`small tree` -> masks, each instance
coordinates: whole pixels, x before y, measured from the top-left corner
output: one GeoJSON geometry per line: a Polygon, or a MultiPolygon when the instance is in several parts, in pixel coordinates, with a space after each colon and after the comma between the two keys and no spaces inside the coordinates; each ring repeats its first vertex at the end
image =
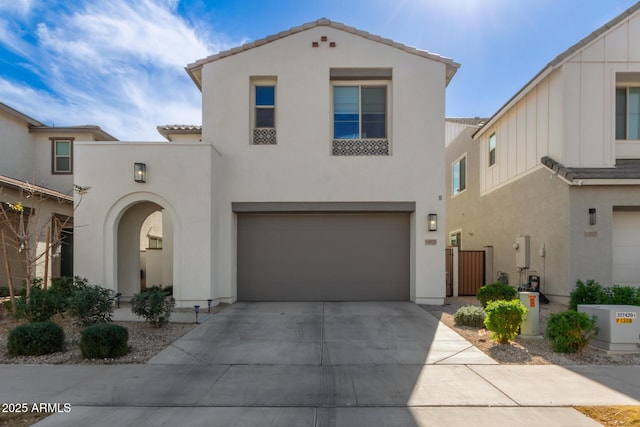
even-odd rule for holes
{"type": "MultiPolygon", "coordinates": [[[[20,186],[16,200],[0,201],[0,243],[5,261],[4,267],[8,278],[8,284],[12,306],[15,306],[15,289],[12,279],[8,257],[9,252],[17,254],[21,269],[19,275],[23,276],[26,289],[26,296],[30,295],[33,276],[37,265],[44,261],[45,269],[43,287],[47,288],[48,264],[50,254],[59,248],[63,240],[63,230],[71,224],[72,215],[58,215],[50,209],[42,209],[49,200],[62,205],[72,205],[72,211],[76,210],[82,201],[83,197],[91,188],[74,185],[74,192],[79,196],[75,205],[73,197],[24,182],[20,186]]],[[[4,194],[1,186],[0,195],[4,194]]]]}
{"type": "Polygon", "coordinates": [[[161,288],[150,288],[142,291],[138,294],[135,294],[131,301],[132,308],[132,312],[137,315],[145,318],[145,320],[156,327],[160,327],[169,322],[171,312],[175,304],[175,300],[172,296],[168,296],[161,288]]]}

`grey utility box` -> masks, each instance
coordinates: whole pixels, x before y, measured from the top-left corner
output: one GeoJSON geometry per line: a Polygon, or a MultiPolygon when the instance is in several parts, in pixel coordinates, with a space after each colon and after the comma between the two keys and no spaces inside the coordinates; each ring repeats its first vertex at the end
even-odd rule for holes
{"type": "Polygon", "coordinates": [[[525,320],[521,326],[521,330],[520,335],[524,337],[536,337],[540,335],[539,328],[540,309],[539,308],[539,292],[519,292],[519,297],[521,302],[527,309],[527,314],[525,320]]]}
{"type": "Polygon", "coordinates": [[[594,347],[609,351],[630,352],[640,352],[640,306],[622,305],[578,305],[578,312],[582,312],[592,316],[596,315],[596,324],[599,329],[598,334],[590,344],[594,347]]]}

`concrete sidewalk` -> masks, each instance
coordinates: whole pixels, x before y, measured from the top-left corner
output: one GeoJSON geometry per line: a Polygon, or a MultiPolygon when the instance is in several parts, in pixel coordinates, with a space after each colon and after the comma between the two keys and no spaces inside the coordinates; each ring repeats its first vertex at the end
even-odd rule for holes
{"type": "Polygon", "coordinates": [[[577,405],[640,405],[639,366],[534,366],[498,365],[490,359],[468,351],[468,343],[421,308],[409,303],[275,303],[247,304],[237,303],[210,318],[146,365],[0,366],[0,398],[1,402],[71,403],[71,412],[54,414],[36,425],[41,426],[230,426],[471,426],[599,426],[569,406],[577,405]]]}

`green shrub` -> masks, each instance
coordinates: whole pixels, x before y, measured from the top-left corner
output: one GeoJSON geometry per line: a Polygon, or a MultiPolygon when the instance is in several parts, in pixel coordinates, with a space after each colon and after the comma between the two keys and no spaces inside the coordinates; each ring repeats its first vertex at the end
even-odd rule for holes
{"type": "Polygon", "coordinates": [[[640,305],[640,288],[628,286],[615,285],[610,288],[606,288],[607,293],[609,294],[610,300],[610,304],[621,305],[640,305]]]}
{"type": "Polygon", "coordinates": [[[25,296],[16,297],[14,315],[18,319],[24,319],[30,322],[42,322],[48,320],[56,314],[64,312],[65,306],[65,299],[58,294],[55,290],[47,289],[43,289],[38,283],[31,286],[29,297],[25,296]]]}
{"type": "Polygon", "coordinates": [[[81,278],[78,276],[73,277],[60,277],[51,279],[51,284],[50,289],[55,291],[64,298],[68,298],[71,297],[75,290],[89,286],[89,281],[85,278],[81,278]]]}
{"type": "Polygon", "coordinates": [[[467,305],[457,310],[454,316],[454,321],[456,325],[463,326],[468,326],[472,327],[481,328],[484,326],[484,321],[486,317],[486,311],[481,307],[477,306],[467,305]]]}
{"type": "Polygon", "coordinates": [[[169,322],[170,315],[175,303],[174,298],[166,295],[162,289],[158,288],[149,288],[144,291],[137,294],[131,299],[132,312],[137,315],[145,318],[145,320],[156,327],[160,327],[169,322]]]}
{"type": "Polygon", "coordinates": [[[512,300],[517,298],[517,290],[509,285],[497,282],[497,283],[489,284],[481,287],[477,292],[477,297],[481,304],[485,309],[489,303],[493,301],[502,300],[512,300]]]}
{"type": "Polygon", "coordinates": [[[599,304],[632,305],[640,306],[640,289],[635,287],[615,285],[611,287],[604,287],[594,280],[588,280],[586,284],[580,280],[577,280],[575,289],[570,294],[569,309],[576,312],[578,304],[599,304]]]}
{"type": "Polygon", "coordinates": [[[7,350],[10,355],[42,355],[62,351],[64,347],[64,332],[62,328],[54,322],[48,320],[41,322],[37,322],[18,326],[10,331],[8,335],[7,350]]]}
{"type": "Polygon", "coordinates": [[[610,299],[605,290],[599,283],[593,280],[589,280],[585,283],[580,280],[577,280],[575,289],[570,294],[569,309],[575,311],[577,310],[577,305],[582,304],[608,304],[610,299]]]}
{"type": "Polygon", "coordinates": [[[173,286],[169,285],[165,287],[159,286],[161,285],[153,285],[155,286],[151,286],[141,289],[141,293],[160,290],[161,291],[167,296],[172,296],[173,294],[173,286]]]}
{"type": "Polygon", "coordinates": [[[112,322],[114,293],[112,290],[103,288],[98,286],[82,286],[74,289],[67,300],[67,310],[75,319],[76,324],[84,327],[99,323],[112,322]]]}
{"type": "Polygon", "coordinates": [[[103,323],[94,325],[87,328],[82,331],[80,345],[81,352],[84,358],[94,359],[115,358],[122,356],[128,353],[128,330],[120,325],[103,323]]]}
{"type": "Polygon", "coordinates": [[[581,352],[584,347],[597,335],[598,329],[595,325],[596,320],[595,317],[590,318],[586,313],[581,313],[574,311],[567,311],[553,314],[548,317],[545,335],[549,340],[554,352],[569,353],[581,352]]]}
{"type": "Polygon", "coordinates": [[[518,300],[512,300],[508,301],[502,300],[497,300],[489,303],[485,309],[487,316],[484,322],[485,326],[491,331],[491,337],[496,341],[500,343],[507,343],[512,340],[518,335],[520,327],[526,318],[527,310],[525,306],[518,300]]]}

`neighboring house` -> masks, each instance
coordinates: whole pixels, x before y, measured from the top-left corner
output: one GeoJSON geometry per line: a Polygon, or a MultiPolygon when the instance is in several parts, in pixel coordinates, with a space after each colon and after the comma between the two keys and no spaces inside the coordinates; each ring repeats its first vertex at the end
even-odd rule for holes
{"type": "Polygon", "coordinates": [[[162,211],[163,285],[172,285],[179,305],[186,306],[213,301],[318,300],[410,300],[422,303],[444,302],[445,200],[444,100],[446,87],[460,65],[448,59],[385,39],[324,18],[198,61],[186,67],[189,74],[202,93],[202,127],[166,126],[158,128],[169,142],[153,143],[77,143],[76,183],[93,187],[76,213],[76,272],[129,297],[140,290],[140,264],[134,254],[140,247],[140,229],[151,213],[162,211]]]}
{"type": "MultiPolygon", "coordinates": [[[[44,277],[45,257],[40,255],[45,252],[46,246],[51,246],[47,278],[73,274],[73,257],[72,253],[73,235],[73,200],[74,142],[78,140],[116,140],[96,126],[56,127],[46,125],[18,111],[4,103],[0,103],[0,147],[2,151],[0,158],[0,200],[7,215],[6,219],[0,212],[0,226],[4,231],[9,267],[14,285],[20,286],[26,276],[25,270],[28,264],[34,277],[44,277]],[[24,215],[20,224],[20,214],[8,207],[19,203],[24,206],[24,215]],[[33,263],[25,262],[25,255],[20,247],[30,249],[33,263]],[[63,245],[51,245],[55,240],[55,236],[64,236],[63,245]],[[49,226],[50,232],[50,244],[46,245],[46,230],[49,226]],[[29,242],[21,242],[17,235],[29,236],[29,242]]],[[[4,258],[4,250],[0,250],[0,286],[6,286],[8,281],[4,258]]]]}
{"type": "MultiPolygon", "coordinates": [[[[447,149],[449,176],[453,175],[457,162],[466,154],[465,166],[466,188],[457,188],[450,177],[447,192],[447,230],[450,241],[464,249],[493,248],[492,272],[507,272],[512,286],[517,286],[531,275],[540,275],[544,294],[565,301],[578,279],[594,279],[604,284],[640,284],[640,2],[558,56],[545,67],[478,130],[469,127],[453,139],[447,149]]],[[[486,282],[496,281],[493,274],[486,282]]]]}

